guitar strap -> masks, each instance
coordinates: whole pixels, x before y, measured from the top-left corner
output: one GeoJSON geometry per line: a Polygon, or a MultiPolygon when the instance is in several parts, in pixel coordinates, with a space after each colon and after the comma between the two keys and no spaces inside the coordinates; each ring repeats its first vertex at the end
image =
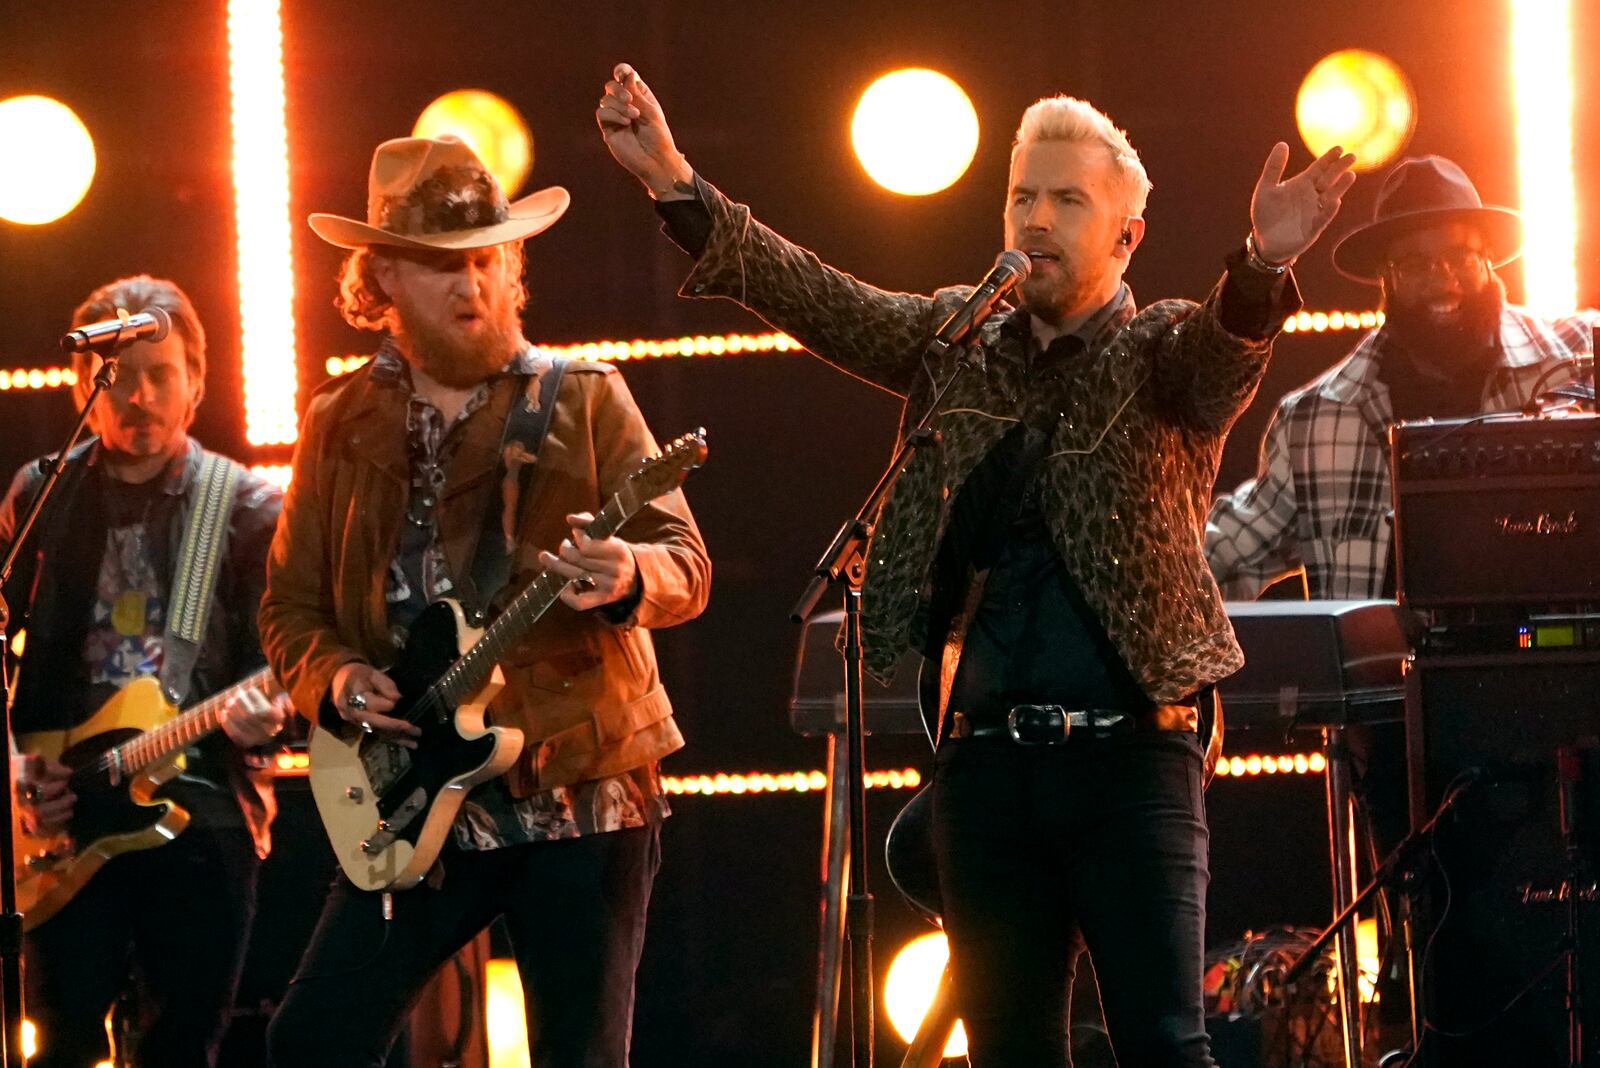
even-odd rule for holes
{"type": "Polygon", "coordinates": [[[235,497],[235,490],[242,468],[226,457],[204,451],[196,479],[193,504],[186,523],[168,599],[160,681],[167,698],[180,706],[188,697],[223,556],[228,540],[228,526],[235,497]]]}
{"type": "Polygon", "coordinates": [[[461,588],[463,603],[471,616],[486,618],[492,599],[510,581],[515,543],[516,525],[522,502],[533,484],[538,455],[549,429],[555,401],[569,361],[536,352],[536,370],[531,374],[517,376],[517,387],[508,412],[499,448],[498,482],[501,492],[490,495],[471,559],[470,572],[461,588]]]}

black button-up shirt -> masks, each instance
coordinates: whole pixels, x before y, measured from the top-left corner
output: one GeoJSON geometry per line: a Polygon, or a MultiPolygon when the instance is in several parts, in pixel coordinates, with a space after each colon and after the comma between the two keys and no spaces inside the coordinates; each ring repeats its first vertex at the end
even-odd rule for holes
{"type": "MultiPolygon", "coordinates": [[[[1057,338],[1044,350],[1029,338],[1028,392],[1022,419],[990,452],[967,479],[957,497],[941,552],[940,575],[951,576],[964,572],[962,561],[986,578],[974,616],[969,625],[949,707],[978,717],[997,718],[1015,703],[1057,703],[1068,707],[1142,711],[1150,705],[1083,597],[1054,544],[1046,520],[1038,469],[1059,406],[1056,402],[1099,331],[1131,296],[1125,287],[1076,332],[1057,338]]],[[[1019,315],[1006,328],[1028,329],[1028,317],[1019,315]]]]}

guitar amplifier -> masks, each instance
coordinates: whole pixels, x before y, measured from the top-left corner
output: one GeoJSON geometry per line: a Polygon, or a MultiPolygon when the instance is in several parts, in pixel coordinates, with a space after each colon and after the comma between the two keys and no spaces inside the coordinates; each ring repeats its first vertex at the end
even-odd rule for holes
{"type": "MultiPolygon", "coordinates": [[[[1600,853],[1600,649],[1532,649],[1474,655],[1419,655],[1407,679],[1407,723],[1410,802],[1413,827],[1426,822],[1457,777],[1470,771],[1476,778],[1441,825],[1427,854],[1429,872],[1414,920],[1426,1010],[1432,1026],[1417,1068],[1567,1064],[1561,954],[1565,935],[1566,903],[1576,896],[1581,950],[1580,965],[1584,993],[1600,989],[1600,890],[1594,874],[1600,853]],[[1562,786],[1557,752],[1565,746],[1575,751],[1578,765],[1571,786],[1562,786]],[[1574,886],[1567,873],[1567,828],[1586,872],[1574,886]]],[[[1600,998],[1582,997],[1585,1064],[1600,1063],[1600,998]]]]}
{"type": "Polygon", "coordinates": [[[1401,602],[1418,609],[1496,605],[1550,606],[1600,602],[1600,416],[1575,415],[1535,418],[1512,416],[1400,423],[1390,433],[1398,592],[1401,602]]]}

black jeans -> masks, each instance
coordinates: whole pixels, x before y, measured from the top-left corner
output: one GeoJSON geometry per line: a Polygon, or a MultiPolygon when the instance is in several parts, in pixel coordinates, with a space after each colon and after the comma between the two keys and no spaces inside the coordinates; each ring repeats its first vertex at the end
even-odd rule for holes
{"type": "Polygon", "coordinates": [[[635,974],[643,943],[649,894],[660,859],[659,825],[485,851],[445,850],[443,883],[436,889],[427,884],[393,894],[393,920],[384,923],[380,893],[360,891],[339,875],[296,976],[268,1029],[270,1061],[279,1068],[357,1068],[381,1066],[406,1014],[435,970],[499,915],[506,919],[524,989],[532,1063],[538,1068],[625,1068],[631,1034],[635,974]]]}
{"type": "Polygon", "coordinates": [[[1120,1068],[1211,1066],[1201,991],[1208,839],[1204,812],[1201,750],[1193,735],[1141,734],[1054,747],[1018,745],[1004,738],[946,740],[935,760],[933,831],[945,927],[949,938],[957,1007],[966,1025],[973,1068],[1048,1068],[1070,1065],[1066,1016],[1078,953],[1087,946],[1093,958],[1107,1028],[1120,1068]]]}
{"type": "Polygon", "coordinates": [[[36,1068],[87,1068],[109,1057],[103,1017],[128,982],[131,968],[138,978],[143,1029],[133,1061],[142,1068],[208,1068],[213,1064],[228,1022],[253,917],[258,862],[250,836],[244,829],[192,826],[165,845],[112,858],[62,910],[25,938],[26,1012],[39,1028],[40,1053],[28,1062],[36,1068]]]}

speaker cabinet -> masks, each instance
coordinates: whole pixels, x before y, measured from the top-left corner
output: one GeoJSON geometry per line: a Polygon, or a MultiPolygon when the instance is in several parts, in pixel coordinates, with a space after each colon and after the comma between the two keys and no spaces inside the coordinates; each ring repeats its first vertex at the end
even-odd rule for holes
{"type": "Polygon", "coordinates": [[[1566,1064],[1565,962],[1566,896],[1578,892],[1582,987],[1589,992],[1583,1019],[1586,1050],[1592,1058],[1600,1048],[1600,932],[1594,920],[1594,879],[1600,842],[1600,653],[1528,652],[1489,656],[1419,658],[1407,685],[1407,742],[1412,826],[1425,824],[1449,789],[1465,775],[1476,777],[1440,824],[1416,922],[1417,962],[1430,1029],[1419,1064],[1433,1066],[1566,1064]],[[1580,756],[1578,781],[1569,798],[1575,841],[1588,865],[1577,880],[1569,879],[1555,756],[1561,747],[1574,747],[1580,756]]]}

